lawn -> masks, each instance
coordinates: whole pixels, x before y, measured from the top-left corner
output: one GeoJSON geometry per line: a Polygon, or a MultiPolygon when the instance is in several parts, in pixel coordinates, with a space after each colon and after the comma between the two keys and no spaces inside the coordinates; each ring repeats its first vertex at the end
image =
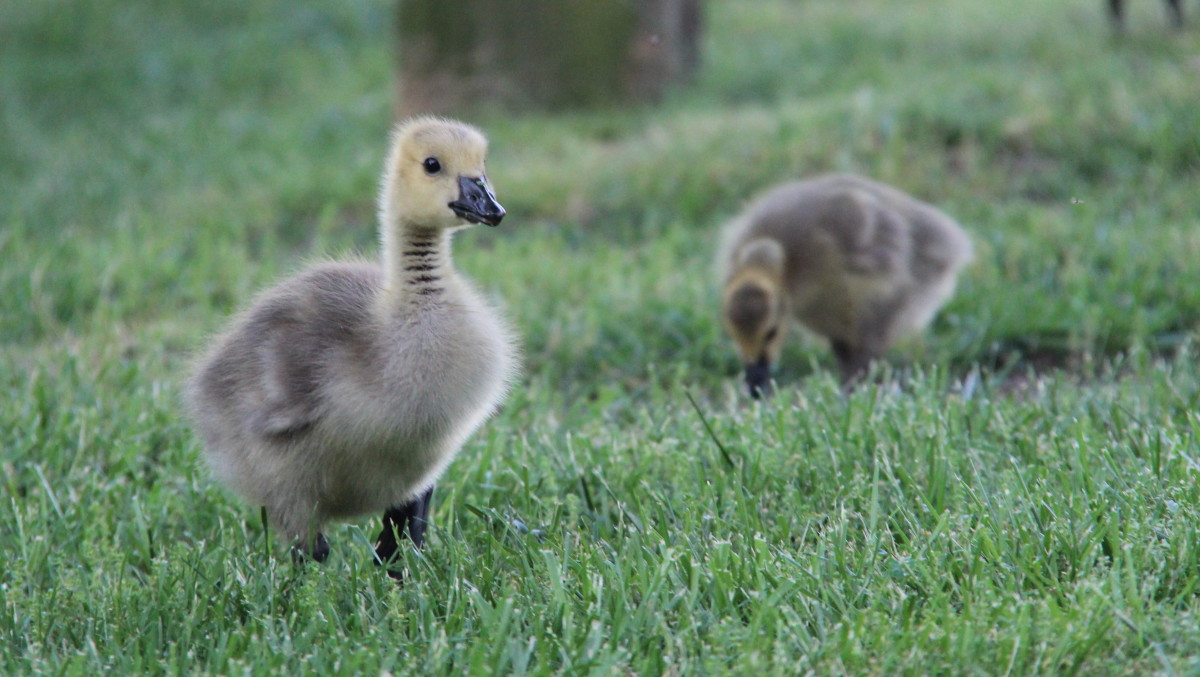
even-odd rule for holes
{"type": "Polygon", "coordinates": [[[333,527],[328,562],[298,566],[250,507],[213,481],[178,401],[192,355],[252,293],[315,258],[375,251],[374,198],[392,114],[390,0],[236,2],[49,0],[8,4],[0,15],[0,544],[0,674],[1003,674],[1200,674],[1200,28],[1170,32],[1158,2],[1131,2],[1128,35],[1114,39],[1099,0],[710,0],[703,69],[695,83],[652,108],[518,114],[483,110],[469,119],[491,135],[490,176],[509,215],[498,229],[472,229],[456,237],[456,265],[503,304],[523,340],[525,372],[501,412],[470,440],[439,486],[428,548],[403,553],[410,580],[398,588],[369,559],[378,517],[333,527]],[[957,293],[921,340],[896,349],[872,385],[842,396],[826,348],[812,340],[787,347],[775,397],[756,404],[741,391],[737,361],[717,322],[712,262],[716,230],[760,187],[835,169],[871,175],[934,203],[963,222],[977,249],[957,293]]]}

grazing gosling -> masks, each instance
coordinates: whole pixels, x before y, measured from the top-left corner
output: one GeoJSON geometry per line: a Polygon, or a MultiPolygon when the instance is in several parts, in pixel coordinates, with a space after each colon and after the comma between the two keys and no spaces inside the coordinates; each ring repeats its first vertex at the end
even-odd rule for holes
{"type": "Polygon", "coordinates": [[[328,521],[383,509],[384,528],[375,547],[380,562],[387,563],[406,534],[416,546],[422,545],[433,485],[465,440],[498,407],[516,373],[515,339],[500,314],[451,266],[450,233],[475,223],[497,226],[505,214],[485,176],[486,139],[477,129],[454,121],[420,117],[395,129],[378,200],[383,265],[355,261],[320,263],[262,293],[213,343],[201,360],[185,391],[190,413],[218,477],[255,504],[265,506],[270,522],[302,553],[323,561],[329,549],[321,530],[328,521]]]}
{"type": "Polygon", "coordinates": [[[839,367],[842,383],[848,388],[861,378],[873,359],[882,356],[895,339],[923,328],[955,289],[957,272],[971,257],[971,244],[962,229],[944,213],[891,187],[853,175],[830,175],[782,184],[763,193],[724,228],[717,258],[723,287],[722,320],[744,364],[746,382],[753,397],[758,397],[768,385],[771,369],[778,361],[788,325],[792,318],[829,340],[839,367]]]}

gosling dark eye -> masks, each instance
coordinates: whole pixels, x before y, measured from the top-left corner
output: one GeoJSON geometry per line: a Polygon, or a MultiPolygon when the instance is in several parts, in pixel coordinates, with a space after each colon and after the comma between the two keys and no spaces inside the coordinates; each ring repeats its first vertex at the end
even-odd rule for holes
{"type": "Polygon", "coordinates": [[[438,159],[434,157],[427,157],[422,163],[422,165],[427,174],[435,174],[441,171],[441,165],[438,159]]]}
{"type": "Polygon", "coordinates": [[[764,341],[769,342],[773,341],[776,337],[778,332],[778,327],[773,327],[768,330],[764,336],[764,341]]]}

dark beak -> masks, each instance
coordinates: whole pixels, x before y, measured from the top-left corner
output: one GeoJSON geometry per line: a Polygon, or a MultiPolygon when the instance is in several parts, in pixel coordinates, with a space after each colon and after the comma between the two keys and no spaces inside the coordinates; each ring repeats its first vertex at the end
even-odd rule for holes
{"type": "Polygon", "coordinates": [[[758,399],[768,392],[770,381],[770,366],[766,357],[762,356],[757,362],[745,364],[745,377],[746,383],[749,389],[750,396],[754,399],[758,399]]]}
{"type": "Polygon", "coordinates": [[[506,213],[504,209],[497,201],[485,178],[460,176],[458,180],[460,191],[459,199],[447,205],[460,217],[472,223],[482,223],[492,227],[498,225],[506,213]]]}

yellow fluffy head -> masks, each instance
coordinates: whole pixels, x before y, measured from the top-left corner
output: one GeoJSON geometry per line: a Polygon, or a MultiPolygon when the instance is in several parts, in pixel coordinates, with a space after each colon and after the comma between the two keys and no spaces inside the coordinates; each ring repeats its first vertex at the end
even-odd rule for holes
{"type": "Polygon", "coordinates": [[[751,242],[740,249],[734,261],[732,272],[725,285],[722,301],[722,319],[746,371],[746,380],[752,395],[758,395],[769,382],[771,367],[778,362],[787,326],[787,317],[783,295],[783,275],[784,253],[778,242],[764,239],[751,242]]]}
{"type": "Polygon", "coordinates": [[[391,150],[381,188],[380,211],[385,223],[405,222],[428,227],[448,228],[481,222],[495,225],[504,214],[492,193],[486,177],[485,164],[488,147],[487,140],[478,129],[461,122],[431,117],[421,117],[399,125],[393,130],[391,150]],[[468,197],[476,197],[481,205],[489,200],[494,207],[486,207],[481,215],[454,206],[464,204],[464,186],[474,191],[468,197]]]}

